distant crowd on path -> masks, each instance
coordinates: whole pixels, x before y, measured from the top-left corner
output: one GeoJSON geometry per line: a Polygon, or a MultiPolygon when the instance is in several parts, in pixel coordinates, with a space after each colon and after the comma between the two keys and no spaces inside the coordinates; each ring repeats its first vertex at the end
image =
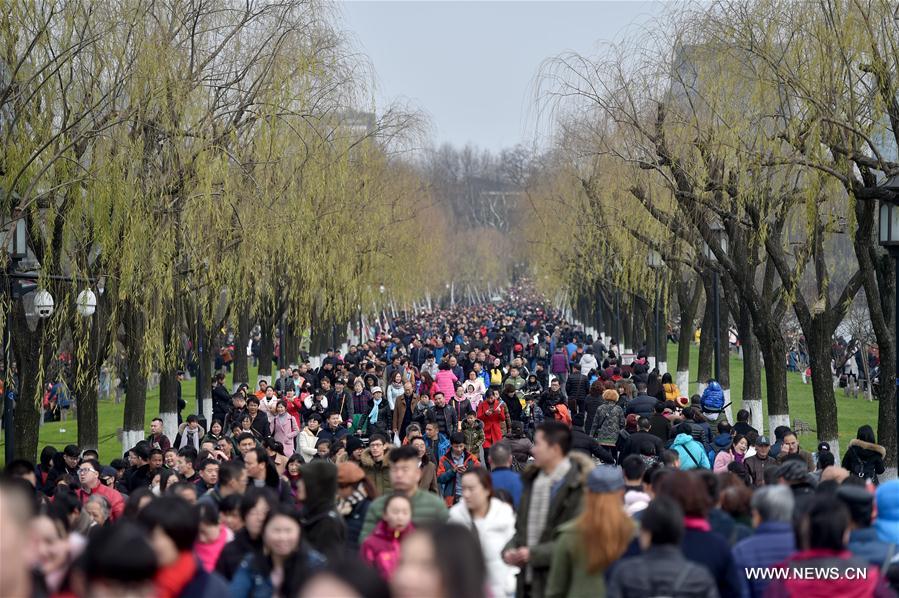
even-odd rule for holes
{"type": "Polygon", "coordinates": [[[392,320],[389,330],[343,354],[330,350],[318,369],[306,364],[280,371],[272,383],[228,392],[219,376],[213,390],[213,418],[209,424],[189,414],[174,438],[165,437],[162,419],[152,420],[148,437],[105,466],[95,450],[69,445],[61,451],[45,446],[37,465],[21,460],[9,463],[0,482],[0,596],[378,597],[783,596],[894,596],[899,583],[899,480],[880,484],[885,454],[865,425],[840,461],[823,442],[815,453],[804,452],[789,428],[775,429],[773,442],[750,426],[748,412],[740,411],[733,426],[723,418],[723,392],[713,380],[702,396],[684,397],[669,376],[650,369],[644,353],[623,365],[615,340],[593,339],[522,285],[510,288],[503,303],[429,311],[392,320]],[[747,575],[748,567],[798,571],[810,566],[836,570],[834,579],[800,579],[796,573],[775,580],[747,575]]]}

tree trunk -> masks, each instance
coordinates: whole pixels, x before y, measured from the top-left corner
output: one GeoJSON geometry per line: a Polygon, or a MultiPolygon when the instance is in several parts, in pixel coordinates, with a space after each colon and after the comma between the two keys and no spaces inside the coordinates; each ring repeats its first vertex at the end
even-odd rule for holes
{"type": "Polygon", "coordinates": [[[754,321],[756,337],[758,339],[764,360],[766,379],[767,409],[770,433],[773,437],[774,429],[778,426],[790,426],[790,421],[786,380],[786,366],[784,357],[786,353],[786,346],[778,323],[772,320],[762,323],[754,321]]]}
{"type": "Polygon", "coordinates": [[[668,302],[663,299],[662,290],[660,287],[659,294],[659,299],[657,329],[659,349],[658,361],[660,373],[663,374],[668,371],[668,361],[667,308],[668,302]]]}
{"type": "Polygon", "coordinates": [[[752,328],[752,319],[749,309],[743,306],[740,310],[737,326],[743,357],[743,369],[742,408],[750,411],[750,421],[752,426],[761,432],[764,428],[764,420],[762,408],[761,381],[761,366],[759,352],[752,328]]]}
{"type": "Polygon", "coordinates": [[[218,346],[216,342],[218,334],[214,327],[204,325],[202,329],[203,333],[203,345],[205,348],[205,354],[199,365],[202,373],[201,378],[202,383],[199,392],[198,401],[200,416],[205,418],[207,428],[212,418],[212,389],[214,385],[214,377],[218,372],[214,372],[213,368],[215,357],[218,353],[218,346]]]}
{"type": "Polygon", "coordinates": [[[697,377],[697,393],[702,394],[708,382],[713,376],[714,342],[714,307],[712,297],[712,277],[710,273],[703,273],[701,277],[705,296],[705,300],[701,330],[697,377]]]}
{"type": "Polygon", "coordinates": [[[690,379],[689,375],[691,343],[695,329],[695,319],[701,297],[702,281],[696,276],[693,281],[687,280],[680,280],[676,286],[679,306],[679,324],[680,332],[678,338],[678,349],[676,373],[676,383],[683,394],[690,397],[690,379]]]}
{"type": "Polygon", "coordinates": [[[271,384],[272,372],[274,348],[274,331],[276,320],[275,310],[269,307],[265,307],[260,313],[260,331],[259,364],[257,374],[257,386],[259,381],[264,379],[271,384]]]}
{"type": "Polygon", "coordinates": [[[12,303],[13,315],[6,320],[10,326],[11,343],[13,355],[18,367],[18,392],[13,419],[15,447],[14,454],[15,458],[23,458],[32,462],[36,461],[39,438],[40,416],[40,402],[43,396],[43,389],[46,382],[42,365],[47,363],[53,354],[52,343],[43,338],[47,328],[47,320],[38,320],[37,329],[33,332],[28,329],[23,301],[17,300],[12,303]]]}
{"type": "Polygon", "coordinates": [[[128,450],[144,438],[147,380],[141,363],[144,352],[144,335],[145,319],[141,309],[129,302],[125,302],[123,319],[125,327],[127,363],[127,370],[128,374],[125,389],[126,394],[123,418],[123,433],[122,442],[123,450],[128,450]]]}
{"type": "Polygon", "coordinates": [[[824,315],[812,316],[809,328],[803,327],[807,343],[811,370],[816,422],[816,430],[819,441],[829,442],[834,455],[840,455],[838,445],[839,441],[836,399],[834,393],[831,365],[832,356],[831,345],[834,327],[830,325],[829,318],[824,315]]]}
{"type": "Polygon", "coordinates": [[[899,466],[896,423],[898,415],[896,409],[897,382],[896,362],[897,340],[895,336],[896,309],[895,304],[897,289],[894,260],[880,247],[874,236],[875,216],[878,203],[871,201],[855,201],[855,207],[858,229],[852,241],[860,270],[863,274],[863,286],[869,307],[870,317],[879,351],[880,361],[879,383],[877,388],[878,408],[877,436],[879,444],[886,449],[886,466],[891,467],[899,466]]]}
{"type": "Polygon", "coordinates": [[[247,347],[249,343],[251,326],[249,310],[248,306],[244,305],[237,310],[237,327],[235,343],[235,353],[233,361],[233,391],[236,391],[238,386],[242,383],[249,384],[249,372],[247,352],[247,347]]]}
{"type": "Polygon", "coordinates": [[[99,391],[99,373],[106,356],[109,344],[108,318],[112,305],[108,294],[101,294],[98,298],[98,304],[95,313],[87,319],[75,314],[72,330],[74,343],[82,349],[74,351],[74,371],[73,390],[77,399],[78,447],[98,449],[99,439],[98,405],[99,391]]]}
{"type": "Polygon", "coordinates": [[[721,297],[724,288],[722,277],[719,277],[718,286],[717,290],[719,299],[719,364],[718,381],[724,391],[725,403],[725,414],[729,422],[734,423],[732,406],[728,405],[731,401],[731,394],[729,372],[730,355],[729,342],[729,332],[730,314],[728,302],[721,297]]]}
{"type": "Polygon", "coordinates": [[[160,372],[160,382],[159,389],[160,395],[159,416],[163,423],[164,433],[170,440],[174,440],[174,436],[177,434],[178,422],[177,418],[178,408],[177,402],[178,398],[178,387],[181,385],[177,378],[177,368],[169,367],[160,372]]]}
{"type": "Polygon", "coordinates": [[[621,303],[620,308],[623,315],[621,316],[622,338],[618,339],[621,351],[625,353],[625,348],[631,352],[636,345],[635,337],[636,335],[633,326],[633,302],[625,301],[626,295],[621,298],[621,303]]]}

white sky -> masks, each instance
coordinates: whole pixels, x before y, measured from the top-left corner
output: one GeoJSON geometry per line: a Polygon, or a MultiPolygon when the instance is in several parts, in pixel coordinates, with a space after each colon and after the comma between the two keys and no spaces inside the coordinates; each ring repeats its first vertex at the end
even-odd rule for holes
{"type": "Polygon", "coordinates": [[[343,25],[355,38],[357,49],[369,56],[376,75],[376,100],[379,107],[391,100],[405,101],[430,117],[431,142],[436,146],[446,141],[460,147],[468,143],[494,151],[520,143],[532,144],[536,128],[536,108],[533,83],[543,60],[570,50],[594,55],[599,41],[613,40],[632,24],[646,21],[659,14],[664,6],[651,2],[615,2],[429,1],[359,1],[341,2],[343,25]]]}

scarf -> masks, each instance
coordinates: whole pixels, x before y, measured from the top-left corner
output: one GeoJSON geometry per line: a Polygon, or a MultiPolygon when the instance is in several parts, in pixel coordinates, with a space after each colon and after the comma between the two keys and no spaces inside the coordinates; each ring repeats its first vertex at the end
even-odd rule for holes
{"type": "Polygon", "coordinates": [[[711,527],[709,523],[706,519],[699,517],[690,517],[688,516],[684,518],[684,525],[686,529],[691,529],[699,531],[707,532],[711,531],[711,527]]]}
{"type": "Polygon", "coordinates": [[[194,556],[189,550],[181,553],[175,562],[168,566],[158,570],[154,580],[157,598],[175,598],[179,596],[186,585],[190,582],[197,570],[197,564],[194,556]]]}
{"type": "Polygon", "coordinates": [[[383,399],[381,401],[373,400],[371,410],[369,414],[369,423],[372,425],[376,425],[378,420],[379,406],[383,399]]]}
{"type": "MultiPolygon", "coordinates": [[[[541,471],[537,476],[532,485],[529,506],[527,516],[527,524],[526,545],[530,547],[540,543],[540,539],[546,526],[553,490],[557,483],[562,480],[572,467],[571,461],[565,457],[551,474],[547,474],[541,471]]],[[[529,565],[526,571],[526,578],[529,582],[532,578],[533,570],[529,565]]]]}

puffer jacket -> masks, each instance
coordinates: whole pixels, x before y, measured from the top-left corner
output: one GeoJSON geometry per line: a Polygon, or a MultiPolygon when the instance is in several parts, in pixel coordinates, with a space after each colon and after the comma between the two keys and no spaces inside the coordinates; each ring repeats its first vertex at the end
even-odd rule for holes
{"type": "Polygon", "coordinates": [[[473,521],[470,513],[463,499],[449,510],[449,521],[469,528],[477,534],[488,574],[488,582],[493,596],[497,598],[507,596],[515,590],[517,569],[505,564],[502,559],[502,549],[514,535],[515,521],[515,513],[510,505],[494,497],[490,501],[486,517],[473,521]]]}
{"type": "Polygon", "coordinates": [[[652,546],[639,556],[624,559],[614,569],[608,584],[608,595],[618,598],[643,598],[647,596],[667,596],[674,598],[712,597],[718,595],[715,581],[705,567],[688,561],[678,547],[667,545],[652,546]]]}
{"type": "Polygon", "coordinates": [[[615,402],[605,401],[596,411],[593,421],[590,428],[590,435],[596,439],[600,444],[607,446],[615,446],[620,430],[624,429],[625,425],[625,418],[624,411],[615,402]]]}
{"type": "Polygon", "coordinates": [[[396,531],[390,529],[385,520],[380,520],[371,535],[366,538],[361,547],[361,554],[363,559],[377,570],[383,578],[389,580],[395,570],[399,560],[401,543],[404,538],[416,528],[410,523],[405,529],[396,531]]]}
{"type": "Polygon", "coordinates": [[[363,470],[368,478],[377,490],[379,496],[392,492],[392,486],[389,475],[389,459],[390,445],[385,448],[383,457],[381,461],[377,463],[374,460],[368,447],[363,451],[360,458],[360,463],[363,470]]]}
{"type": "Polygon", "coordinates": [[[681,470],[704,469],[710,469],[711,467],[708,456],[702,445],[687,434],[678,434],[672,444],[670,449],[677,452],[679,456],[681,470]]]}

